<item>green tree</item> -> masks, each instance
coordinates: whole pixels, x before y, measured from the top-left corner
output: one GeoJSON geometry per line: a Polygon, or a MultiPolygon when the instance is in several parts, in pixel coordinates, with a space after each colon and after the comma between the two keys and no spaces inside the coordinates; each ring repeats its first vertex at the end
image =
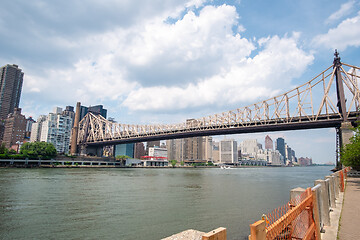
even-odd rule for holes
{"type": "Polygon", "coordinates": [[[54,157],[58,154],[57,153],[56,149],[53,144],[45,142],[35,142],[31,143],[24,143],[21,147],[20,152],[24,157],[35,158],[47,158],[49,159],[54,157]]]}
{"type": "Polygon", "coordinates": [[[12,149],[10,149],[9,152],[9,154],[17,154],[16,150],[12,149]]]}
{"type": "Polygon", "coordinates": [[[350,143],[346,145],[345,146],[342,150],[341,153],[341,163],[346,166],[356,167],[360,167],[360,125],[354,129],[355,133],[355,135],[350,139],[350,143]]]}
{"type": "Polygon", "coordinates": [[[171,160],[169,161],[173,168],[174,168],[177,162],[176,160],[171,160]]]}
{"type": "Polygon", "coordinates": [[[5,147],[5,143],[2,143],[0,146],[0,154],[7,154],[8,153],[8,149],[5,147]]]}
{"type": "Polygon", "coordinates": [[[129,158],[131,158],[129,156],[125,155],[118,155],[115,157],[117,161],[118,160],[124,161],[129,158]]]}

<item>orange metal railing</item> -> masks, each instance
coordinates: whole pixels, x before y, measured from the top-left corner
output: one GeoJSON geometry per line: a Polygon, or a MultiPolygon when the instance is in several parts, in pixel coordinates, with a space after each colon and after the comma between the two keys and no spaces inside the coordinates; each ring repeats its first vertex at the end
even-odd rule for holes
{"type": "MultiPolygon", "coordinates": [[[[263,216],[262,220],[256,222],[250,225],[250,233],[249,240],[274,240],[272,239],[280,240],[284,239],[288,240],[293,239],[300,239],[304,240],[313,239],[317,240],[320,239],[320,225],[318,203],[316,189],[309,188],[296,198],[291,200],[286,204],[275,209],[271,212],[263,216]]],[[[337,188],[344,193],[345,185],[345,180],[347,177],[347,172],[351,169],[348,167],[338,171],[339,180],[337,188]]]]}
{"type": "Polygon", "coordinates": [[[312,193],[311,189],[309,187],[304,193],[280,207],[265,215],[262,220],[250,225],[251,233],[248,239],[255,240],[265,239],[270,240],[274,239],[278,240],[287,239],[319,239],[320,229],[315,226],[319,226],[315,221],[320,218],[314,216],[313,211],[315,206],[317,209],[316,199],[316,195],[312,193]],[[261,225],[262,221],[266,223],[261,225]]]}

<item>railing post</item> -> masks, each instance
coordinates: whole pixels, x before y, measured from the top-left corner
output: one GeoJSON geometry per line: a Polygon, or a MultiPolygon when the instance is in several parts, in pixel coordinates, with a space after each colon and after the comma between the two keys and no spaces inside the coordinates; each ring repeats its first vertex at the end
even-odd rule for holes
{"type": "Polygon", "coordinates": [[[315,225],[315,238],[316,240],[320,240],[321,239],[320,230],[320,221],[318,205],[317,192],[316,190],[312,190],[311,192],[313,200],[312,203],[313,213],[313,217],[315,225]]]}
{"type": "Polygon", "coordinates": [[[343,192],[344,192],[344,186],[345,188],[344,181],[344,174],[342,169],[340,172],[340,191],[343,192]]]}
{"type": "Polygon", "coordinates": [[[333,182],[334,180],[332,176],[326,176],[325,178],[326,180],[329,179],[329,184],[328,189],[329,189],[330,205],[333,209],[334,208],[336,207],[335,202],[335,197],[334,186],[334,182],[333,182]]]}
{"type": "Polygon", "coordinates": [[[321,215],[322,223],[327,226],[330,226],[330,214],[328,192],[327,194],[325,182],[324,180],[316,180],[314,184],[315,185],[319,184],[321,185],[320,190],[320,199],[319,199],[321,203],[321,215]]]}
{"type": "Polygon", "coordinates": [[[339,196],[340,190],[340,176],[339,172],[335,172],[334,174],[335,180],[335,190],[336,198],[340,197],[339,196]]]}
{"type": "Polygon", "coordinates": [[[265,220],[260,220],[250,225],[250,231],[251,235],[249,236],[249,240],[266,240],[266,225],[265,220]]]}

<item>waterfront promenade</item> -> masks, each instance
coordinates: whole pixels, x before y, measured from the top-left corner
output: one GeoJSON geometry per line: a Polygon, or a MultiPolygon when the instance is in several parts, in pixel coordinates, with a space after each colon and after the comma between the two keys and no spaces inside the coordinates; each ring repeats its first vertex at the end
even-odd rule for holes
{"type": "Polygon", "coordinates": [[[348,177],[344,197],[344,202],[341,216],[338,236],[339,236],[338,240],[345,240],[360,239],[360,231],[359,227],[360,217],[360,177],[348,177]]]}

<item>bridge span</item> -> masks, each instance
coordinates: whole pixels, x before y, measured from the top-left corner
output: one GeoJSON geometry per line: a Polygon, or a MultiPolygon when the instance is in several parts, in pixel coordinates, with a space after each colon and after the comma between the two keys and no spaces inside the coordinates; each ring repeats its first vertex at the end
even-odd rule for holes
{"type": "Polygon", "coordinates": [[[263,101],[244,107],[233,110],[196,119],[190,119],[178,124],[160,124],[142,125],[117,123],[107,120],[101,116],[89,112],[80,122],[79,115],[80,102],[78,103],[72,136],[71,153],[76,154],[78,150],[90,147],[98,147],[118,144],[192,137],[201,136],[235,134],[246,133],[323,128],[336,128],[339,135],[339,144],[341,145],[348,140],[351,133],[350,129],[360,118],[360,93],[358,83],[360,79],[360,68],[341,62],[336,50],[333,64],[309,81],[287,92],[263,101]]]}

